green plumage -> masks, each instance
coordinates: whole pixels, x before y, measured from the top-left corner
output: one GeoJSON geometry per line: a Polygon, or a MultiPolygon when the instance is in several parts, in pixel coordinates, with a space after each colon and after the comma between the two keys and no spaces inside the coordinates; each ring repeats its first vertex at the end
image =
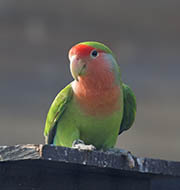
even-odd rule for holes
{"type": "Polygon", "coordinates": [[[101,148],[105,149],[112,148],[115,144],[117,139],[118,133],[121,133],[131,127],[133,122],[134,122],[136,110],[136,102],[135,97],[132,91],[128,86],[124,84],[122,85],[123,93],[123,110],[115,113],[109,117],[103,118],[96,118],[96,121],[94,121],[94,118],[83,114],[78,107],[78,105],[74,101],[72,88],[70,84],[64,88],[57,96],[53,102],[48,113],[46,123],[44,134],[46,138],[46,143],[50,144],[54,144],[62,146],[71,147],[74,140],[79,139],[83,140],[87,144],[93,144],[97,149],[101,149],[101,148]],[[121,123],[119,123],[119,127],[116,127],[118,123],[119,119],[115,118],[120,118],[121,123]],[[109,125],[109,127],[106,126],[109,125]]]}
{"type": "MultiPolygon", "coordinates": [[[[120,69],[112,52],[107,46],[98,42],[83,42],[84,46],[75,46],[74,48],[78,47],[78,54],[74,55],[70,54],[71,70],[73,76],[77,80],[79,74],[82,74],[82,69],[84,69],[84,74],[85,76],[87,71],[91,72],[91,77],[86,80],[94,80],[94,82],[90,89],[88,85],[87,84],[85,92],[87,94],[89,89],[93,94],[97,94],[106,97],[104,93],[108,92],[108,98],[101,103],[101,98],[97,99],[99,101],[94,101],[97,95],[92,97],[91,102],[100,103],[100,107],[106,108],[108,111],[106,115],[101,114],[103,110],[102,109],[100,114],[97,109],[99,107],[95,107],[93,114],[84,109],[83,106],[87,105],[91,108],[93,107],[86,102],[90,100],[86,96],[85,103],[80,101],[75,94],[76,90],[73,84],[77,85],[77,81],[75,81],[66,86],[55,98],[48,112],[44,133],[47,144],[51,144],[68,147],[72,147],[72,143],[77,139],[83,140],[85,144],[89,145],[90,144],[94,145],[98,149],[105,149],[114,148],[118,135],[131,127],[135,119],[136,109],[136,100],[132,90],[121,81],[120,69]],[[86,54],[89,47],[92,48],[99,52],[99,56],[95,57],[86,54]],[[115,93],[118,94],[115,103],[116,106],[113,110],[113,102],[107,103],[115,93]],[[101,65],[100,69],[96,69],[98,64],[101,65]],[[75,56],[81,56],[81,51],[82,51],[83,56],[76,58],[75,56]],[[108,83],[112,78],[114,82],[108,83]],[[94,69],[90,69],[92,64],[94,69]],[[108,75],[108,79],[106,73],[111,73],[108,75]],[[115,88],[116,91],[111,92],[115,88]],[[85,54],[87,58],[83,57],[85,54]],[[112,90],[107,91],[108,88],[112,90]],[[86,49],[80,49],[82,48],[88,48],[86,49]],[[103,78],[103,80],[98,80],[103,78]],[[100,81],[102,82],[97,84],[100,81]]],[[[81,93],[84,87],[84,86],[80,88],[81,93]]],[[[95,55],[98,55],[97,51],[95,55]]],[[[76,51],[73,50],[71,53],[76,51]]]]}
{"type": "Polygon", "coordinates": [[[124,104],[123,117],[120,127],[119,135],[120,134],[124,131],[129,129],[132,125],[135,119],[136,113],[136,98],[133,92],[129,87],[129,86],[123,83],[123,96],[124,104]]]}
{"type": "Polygon", "coordinates": [[[52,144],[55,134],[57,125],[57,121],[59,121],[63,114],[66,108],[69,101],[71,101],[73,92],[72,91],[71,84],[69,84],[61,91],[58,94],[54,100],[49,110],[47,117],[45,126],[44,135],[46,139],[45,140],[47,144],[52,144]]]}

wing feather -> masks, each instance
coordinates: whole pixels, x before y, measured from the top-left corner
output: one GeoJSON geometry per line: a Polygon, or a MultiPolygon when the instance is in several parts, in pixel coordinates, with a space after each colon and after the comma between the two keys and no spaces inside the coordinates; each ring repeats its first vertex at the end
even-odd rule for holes
{"type": "Polygon", "coordinates": [[[45,143],[48,144],[52,144],[53,142],[54,137],[56,132],[56,125],[59,120],[63,114],[67,107],[68,102],[72,99],[73,92],[72,90],[71,83],[64,88],[64,89],[59,92],[51,105],[48,113],[47,116],[44,132],[45,139],[45,143]]]}
{"type": "Polygon", "coordinates": [[[122,122],[121,122],[119,134],[120,134],[124,131],[129,129],[132,125],[135,119],[136,111],[136,98],[133,92],[129,86],[123,83],[122,85],[123,91],[124,106],[122,122]]]}

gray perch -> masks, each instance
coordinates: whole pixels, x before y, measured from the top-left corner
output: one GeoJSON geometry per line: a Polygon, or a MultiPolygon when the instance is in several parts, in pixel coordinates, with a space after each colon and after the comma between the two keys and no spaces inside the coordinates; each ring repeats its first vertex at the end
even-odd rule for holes
{"type": "Polygon", "coordinates": [[[129,168],[128,161],[124,156],[120,154],[97,151],[80,151],[75,149],[46,145],[17,145],[13,146],[0,146],[0,189],[3,190],[51,190],[94,190],[98,189],[107,190],[172,190],[180,190],[180,162],[169,161],[144,158],[133,157],[135,162],[135,168],[129,168]]]}

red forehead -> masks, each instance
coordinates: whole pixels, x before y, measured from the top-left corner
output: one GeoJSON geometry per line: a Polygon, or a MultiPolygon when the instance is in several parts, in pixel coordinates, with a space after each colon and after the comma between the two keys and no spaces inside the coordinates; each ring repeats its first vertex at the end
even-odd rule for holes
{"type": "Polygon", "coordinates": [[[89,46],[85,44],[78,44],[74,46],[70,49],[69,53],[69,57],[73,56],[74,55],[79,55],[80,57],[84,57],[89,56],[91,51],[94,49],[95,49],[99,52],[103,51],[98,49],[97,49],[91,46],[89,46]]]}

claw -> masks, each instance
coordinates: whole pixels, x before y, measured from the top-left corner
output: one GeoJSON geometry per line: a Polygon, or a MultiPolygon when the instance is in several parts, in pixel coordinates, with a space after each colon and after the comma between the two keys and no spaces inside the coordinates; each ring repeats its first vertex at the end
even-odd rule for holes
{"type": "Polygon", "coordinates": [[[81,144],[85,145],[84,141],[83,141],[79,139],[78,139],[74,141],[73,140],[72,147],[72,148],[79,144],[81,144]]]}
{"type": "Polygon", "coordinates": [[[85,150],[92,151],[96,149],[95,146],[91,145],[85,145],[83,141],[79,139],[77,140],[75,140],[72,144],[72,148],[80,150],[85,150]]]}

